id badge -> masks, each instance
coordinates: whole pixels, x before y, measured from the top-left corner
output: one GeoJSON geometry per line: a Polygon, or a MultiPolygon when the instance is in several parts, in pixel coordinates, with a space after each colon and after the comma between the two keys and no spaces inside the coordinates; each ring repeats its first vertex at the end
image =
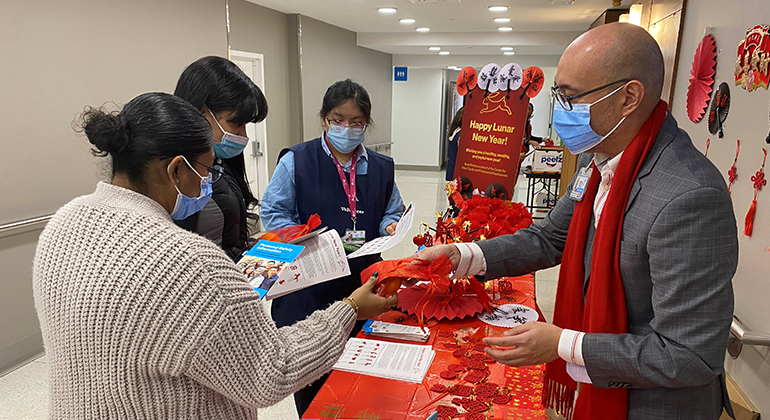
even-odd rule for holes
{"type": "Polygon", "coordinates": [[[355,251],[362,247],[366,240],[366,232],[363,230],[353,230],[347,229],[346,233],[342,239],[344,249],[349,252],[355,251]]]}
{"type": "Polygon", "coordinates": [[[570,194],[570,198],[577,201],[582,201],[590,178],[591,166],[581,169],[576,179],[572,190],[570,194]]]}

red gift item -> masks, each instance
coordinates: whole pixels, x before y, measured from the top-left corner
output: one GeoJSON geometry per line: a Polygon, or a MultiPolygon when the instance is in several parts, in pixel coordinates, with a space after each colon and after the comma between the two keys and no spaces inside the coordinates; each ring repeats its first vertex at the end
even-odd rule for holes
{"type": "Polygon", "coordinates": [[[460,361],[461,366],[466,367],[464,368],[469,368],[472,362],[473,361],[466,357],[462,357],[460,361]]]}
{"type": "Polygon", "coordinates": [[[445,379],[455,379],[457,376],[457,372],[449,370],[445,371],[442,371],[440,374],[441,377],[445,379]]]}
{"type": "Polygon", "coordinates": [[[463,379],[464,380],[468,382],[476,384],[484,380],[487,376],[484,372],[475,371],[466,375],[463,379]]]}
{"type": "Polygon", "coordinates": [[[456,397],[451,400],[451,401],[453,404],[460,405],[463,403],[463,398],[457,397],[456,397]]]}
{"type": "Polygon", "coordinates": [[[281,228],[275,229],[264,234],[258,239],[285,243],[308,234],[321,225],[321,217],[317,214],[312,214],[308,219],[307,224],[288,226],[281,228]]]}
{"type": "MultiPolygon", "coordinates": [[[[482,361],[486,359],[487,358],[486,354],[480,353],[474,353],[469,356],[469,357],[471,360],[478,361],[482,361]]],[[[483,346],[481,350],[482,352],[483,350],[483,346]]]]}
{"type": "Polygon", "coordinates": [[[468,397],[473,394],[472,393],[473,389],[469,386],[463,385],[455,385],[448,391],[454,395],[455,395],[463,397],[468,397]]]}
{"type": "Polygon", "coordinates": [[[439,419],[450,419],[456,416],[457,414],[457,410],[455,407],[449,406],[439,406],[435,409],[437,410],[439,419]]]}
{"type": "Polygon", "coordinates": [[[495,384],[487,382],[483,384],[479,385],[475,388],[475,393],[478,395],[482,395],[493,396],[498,393],[499,387],[495,384]]]}
{"type": "Polygon", "coordinates": [[[480,401],[474,400],[469,401],[469,402],[462,404],[463,408],[469,412],[473,413],[474,412],[478,413],[483,412],[489,409],[488,405],[480,401]]]}
{"type": "Polygon", "coordinates": [[[462,372],[466,369],[464,367],[458,364],[452,364],[448,366],[447,369],[454,372],[462,372]]]}
{"type": "Polygon", "coordinates": [[[475,398],[475,400],[483,403],[491,403],[494,397],[493,396],[481,395],[476,395],[475,398]]]}
{"type": "Polygon", "coordinates": [[[452,350],[460,349],[460,346],[455,343],[444,343],[443,346],[448,349],[454,349],[452,350]]]}
{"type": "Polygon", "coordinates": [[[487,416],[482,413],[468,413],[465,419],[468,420],[488,420],[487,416]]]}
{"type": "Polygon", "coordinates": [[[453,356],[458,358],[462,358],[466,356],[467,352],[467,350],[460,348],[461,349],[457,349],[453,352],[453,356]]]}
{"type": "Polygon", "coordinates": [[[496,363],[496,360],[493,359],[487,356],[487,357],[481,360],[483,362],[487,364],[491,364],[496,363]]]}
{"type": "Polygon", "coordinates": [[[472,360],[470,366],[471,369],[476,370],[487,370],[488,368],[486,364],[480,361],[472,360]]]}
{"type": "Polygon", "coordinates": [[[502,394],[498,394],[491,399],[494,404],[505,405],[509,403],[511,399],[508,395],[502,394]]]}
{"type": "Polygon", "coordinates": [[[445,385],[436,383],[432,386],[431,386],[430,390],[434,392],[443,393],[448,391],[447,387],[445,385]]]}

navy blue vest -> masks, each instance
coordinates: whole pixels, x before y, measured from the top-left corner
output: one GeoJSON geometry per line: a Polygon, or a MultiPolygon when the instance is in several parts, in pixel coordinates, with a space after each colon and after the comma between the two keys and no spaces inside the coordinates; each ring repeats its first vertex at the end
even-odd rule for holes
{"type": "MultiPolygon", "coordinates": [[[[301,223],[306,223],[310,215],[317,213],[321,217],[322,225],[336,230],[343,237],[347,229],[353,229],[348,202],[335,165],[323,149],[320,137],[280,151],[279,159],[289,151],[293,151],[295,163],[296,204],[301,223]]],[[[305,318],[316,310],[326,308],[329,304],[348,296],[361,285],[360,274],[364,269],[381,259],[378,254],[349,260],[351,275],[304,289],[274,300],[272,307],[272,316],[278,327],[289,325],[305,318]]],[[[356,229],[366,230],[366,240],[371,241],[379,236],[379,226],[383,218],[394,187],[394,164],[391,158],[367,149],[368,157],[368,169],[366,175],[356,174],[357,218],[356,229]]]]}

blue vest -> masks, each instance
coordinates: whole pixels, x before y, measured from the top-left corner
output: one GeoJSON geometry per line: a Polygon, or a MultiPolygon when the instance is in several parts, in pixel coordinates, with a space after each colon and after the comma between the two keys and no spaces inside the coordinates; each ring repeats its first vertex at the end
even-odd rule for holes
{"type": "MultiPolygon", "coordinates": [[[[343,237],[347,230],[353,228],[348,201],[334,163],[323,149],[320,137],[280,151],[279,161],[287,151],[293,151],[295,163],[296,204],[301,223],[306,223],[310,215],[318,213],[323,225],[336,230],[343,237]]],[[[272,307],[272,316],[278,327],[289,325],[304,319],[316,310],[326,308],[329,304],[348,296],[361,285],[360,274],[363,270],[381,259],[378,254],[349,260],[351,275],[304,289],[274,300],[272,307]]],[[[357,219],[356,229],[366,231],[366,240],[371,241],[379,236],[379,226],[383,218],[394,187],[394,164],[391,158],[367,149],[368,157],[368,169],[366,175],[356,174],[357,219]]]]}

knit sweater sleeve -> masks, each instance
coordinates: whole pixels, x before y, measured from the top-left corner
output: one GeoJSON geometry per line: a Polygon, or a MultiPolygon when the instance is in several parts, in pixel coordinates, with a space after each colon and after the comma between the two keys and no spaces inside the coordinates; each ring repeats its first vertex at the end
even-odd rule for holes
{"type": "Polygon", "coordinates": [[[209,274],[221,293],[222,311],[193,357],[187,375],[195,380],[245,407],[266,407],[274,404],[313,382],[329,371],[342,354],[346,341],[355,321],[355,311],[343,302],[337,302],[325,310],[316,311],[306,319],[291,326],[278,329],[264,308],[256,293],[246,284],[245,279],[230,262],[209,274]]]}

